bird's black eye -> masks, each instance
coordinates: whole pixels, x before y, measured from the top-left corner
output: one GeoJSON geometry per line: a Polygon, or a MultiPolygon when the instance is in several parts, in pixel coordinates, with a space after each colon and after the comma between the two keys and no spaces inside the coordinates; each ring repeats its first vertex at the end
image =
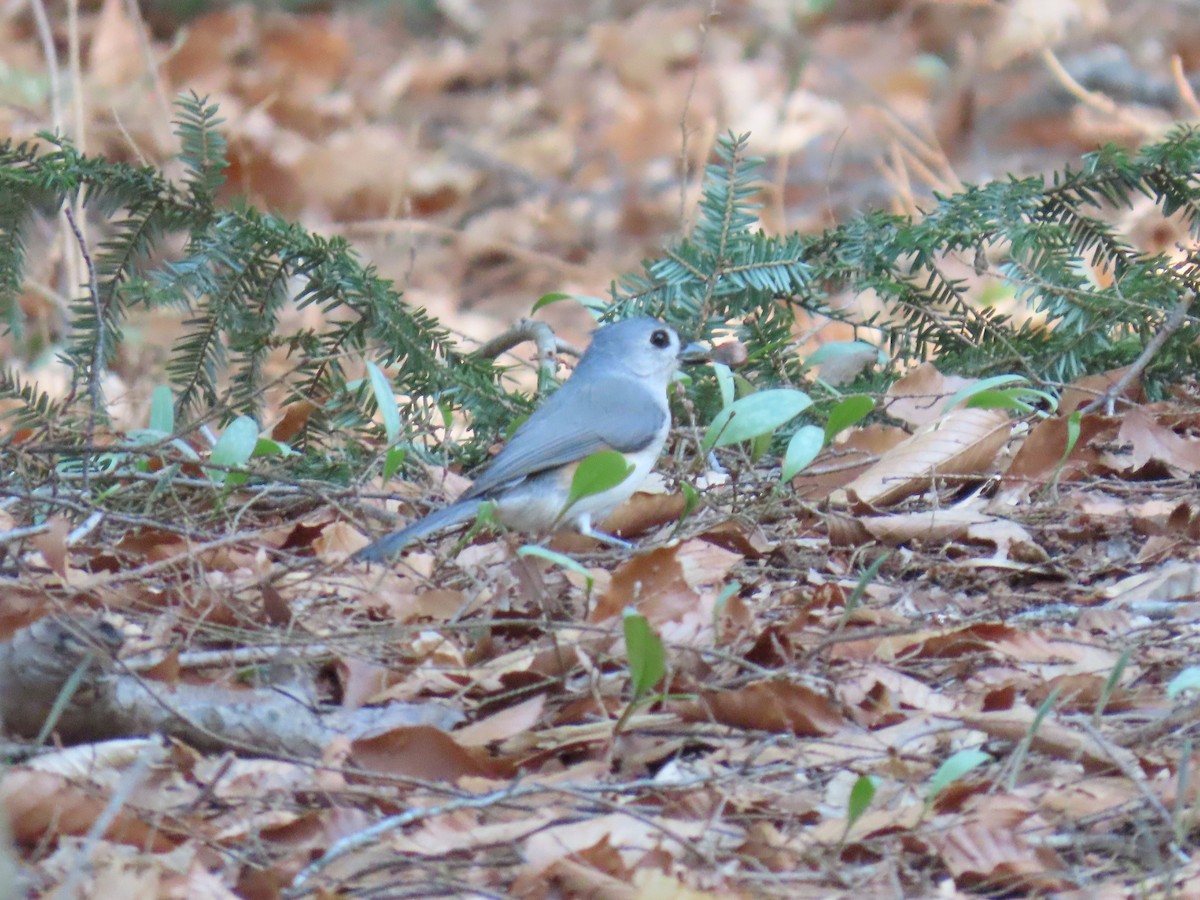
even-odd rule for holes
{"type": "Polygon", "coordinates": [[[670,344],[670,337],[667,331],[662,329],[658,329],[653,332],[650,338],[651,344],[658,348],[667,348],[670,344]]]}

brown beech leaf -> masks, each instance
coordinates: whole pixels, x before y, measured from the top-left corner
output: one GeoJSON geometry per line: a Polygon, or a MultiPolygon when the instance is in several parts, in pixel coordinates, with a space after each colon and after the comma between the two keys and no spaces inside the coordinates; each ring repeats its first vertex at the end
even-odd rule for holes
{"type": "Polygon", "coordinates": [[[1099,464],[1100,456],[1092,447],[1093,442],[1104,442],[1114,439],[1119,428],[1117,419],[1096,415],[1081,417],[1079,436],[1069,456],[1064,460],[1068,442],[1068,416],[1061,416],[1045,419],[1036,424],[1021,444],[1003,477],[1004,493],[1027,491],[1046,482],[1057,473],[1060,480],[1068,480],[1077,473],[1090,471],[1099,464]]]}
{"type": "Polygon", "coordinates": [[[980,821],[957,822],[951,829],[930,829],[930,839],[939,851],[943,861],[952,874],[966,884],[987,885],[990,890],[1027,891],[1040,894],[1063,890],[1072,886],[1059,873],[1064,872],[1065,862],[1049,847],[1036,847],[1023,837],[1019,823],[980,821]]]}
{"type": "Polygon", "coordinates": [[[909,438],[908,432],[896,426],[873,424],[868,426],[852,430],[847,437],[826,448],[809,466],[792,480],[792,488],[798,498],[814,502],[824,499],[837,489],[849,483],[875,463],[885,454],[909,438]]]}
{"type": "Polygon", "coordinates": [[[1200,471],[1200,439],[1192,439],[1179,435],[1171,428],[1161,423],[1143,407],[1133,407],[1127,411],[1118,434],[1118,441],[1132,443],[1133,468],[1139,469],[1151,461],[1159,462],[1187,474],[1193,474],[1200,471]]]}
{"type": "Polygon", "coordinates": [[[285,408],[283,417],[274,425],[270,432],[271,439],[282,442],[288,442],[294,439],[306,426],[311,416],[319,407],[314,403],[308,400],[300,400],[289,405],[285,408]]]}
{"type": "Polygon", "coordinates": [[[832,733],[842,726],[844,720],[836,705],[824,696],[800,684],[775,680],[757,682],[735,690],[702,692],[696,700],[685,702],[678,707],[678,713],[685,721],[713,721],[739,728],[791,733],[802,736],[818,736],[832,733]]]}
{"type": "Polygon", "coordinates": [[[465,776],[478,776],[490,778],[506,777],[511,774],[511,765],[492,758],[486,752],[462,746],[449,734],[431,726],[419,725],[392,729],[374,737],[356,740],[352,743],[351,754],[353,762],[363,769],[376,773],[434,781],[454,782],[465,776]]]}
{"type": "Polygon", "coordinates": [[[67,578],[67,555],[68,551],[66,540],[71,529],[70,522],[64,517],[55,515],[47,523],[48,527],[46,531],[32,538],[31,543],[42,555],[52,570],[62,578],[67,578]]]}
{"type": "Polygon", "coordinates": [[[619,615],[626,606],[636,604],[638,610],[655,624],[678,620],[696,609],[703,589],[712,587],[723,582],[730,568],[741,559],[741,555],[701,540],[690,540],[681,544],[657,548],[647,553],[639,553],[618,568],[614,573],[608,590],[600,600],[592,616],[592,622],[600,622],[619,615]]]}
{"type": "MultiPolygon", "coordinates": [[[[94,785],[78,784],[75,780],[56,773],[39,771],[24,767],[15,767],[8,770],[0,786],[0,801],[10,821],[14,839],[21,844],[32,845],[52,837],[86,834],[105,811],[107,799],[94,785]]],[[[151,849],[166,850],[176,843],[151,821],[138,816],[133,810],[122,807],[104,832],[105,839],[151,849]]]]}
{"type": "Polygon", "coordinates": [[[963,725],[984,732],[995,739],[1019,741],[1033,734],[1031,748],[1042,754],[1080,764],[1089,772],[1133,771],[1139,764],[1131,751],[1108,742],[1100,744],[1093,735],[1048,718],[1042,721],[1034,732],[1031,727],[1038,711],[1030,706],[1019,706],[1009,710],[973,713],[962,716],[963,725]]]}
{"type": "Polygon", "coordinates": [[[454,738],[462,747],[481,747],[493,742],[506,740],[518,734],[532,730],[539,720],[545,705],[545,694],[540,694],[520,703],[509,707],[463,727],[454,732],[454,738]]]}
{"type": "Polygon", "coordinates": [[[1009,414],[999,410],[975,409],[954,409],[935,423],[925,427],[890,451],[874,465],[829,498],[835,503],[847,503],[852,496],[871,506],[887,506],[927,489],[938,479],[976,476],[990,472],[998,452],[1010,436],[1009,414]]]}
{"type": "MultiPolygon", "coordinates": [[[[1083,377],[1071,383],[1063,392],[1058,409],[1059,413],[1064,416],[1094,401],[1108,392],[1126,373],[1129,367],[1124,367],[1083,377]]],[[[1141,378],[1135,378],[1127,388],[1122,396],[1127,399],[1136,403],[1140,402],[1145,398],[1141,389],[1141,378]]]]}
{"type": "Polygon", "coordinates": [[[942,374],[932,362],[922,364],[894,383],[887,391],[888,400],[885,406],[887,415],[917,428],[931,424],[943,418],[945,402],[959,390],[977,380],[942,374]]]}
{"type": "Polygon", "coordinates": [[[686,502],[682,494],[651,493],[639,491],[622,504],[606,519],[600,528],[607,533],[623,537],[637,536],[665,524],[676,521],[682,515],[686,502]]]}

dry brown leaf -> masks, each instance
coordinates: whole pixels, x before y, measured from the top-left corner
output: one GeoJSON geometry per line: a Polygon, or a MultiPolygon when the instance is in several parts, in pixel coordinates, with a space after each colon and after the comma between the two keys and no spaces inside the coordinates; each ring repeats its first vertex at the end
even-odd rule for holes
{"type": "Polygon", "coordinates": [[[991,648],[996,643],[1017,633],[1015,629],[999,623],[980,623],[967,626],[956,626],[944,629],[924,630],[881,638],[872,645],[872,653],[878,660],[891,661],[902,658],[953,658],[991,648]]]}
{"type": "Polygon", "coordinates": [[[1003,477],[1002,498],[996,502],[1010,504],[1028,495],[1030,491],[1044,484],[1057,475],[1060,481],[1068,481],[1078,473],[1091,471],[1099,464],[1100,455],[1092,445],[1114,439],[1119,425],[1117,419],[1090,414],[1081,418],[1079,436],[1070,454],[1066,455],[1068,443],[1068,417],[1064,415],[1041,420],[1036,424],[1021,444],[1003,477]]]}
{"type": "Polygon", "coordinates": [[[913,540],[936,541],[945,541],[963,538],[970,527],[996,521],[993,517],[979,511],[974,505],[966,506],[961,505],[944,509],[933,509],[926,512],[895,514],[883,516],[863,516],[856,519],[873,538],[889,545],[899,545],[913,540]]]}
{"type": "MultiPolygon", "coordinates": [[[[1061,416],[1065,416],[1105,395],[1128,371],[1129,367],[1122,367],[1101,373],[1085,376],[1073,382],[1065,388],[1059,402],[1058,411],[1061,416]]],[[[1134,403],[1140,403],[1144,398],[1141,388],[1141,378],[1135,378],[1121,396],[1134,403]]]]}
{"type": "Polygon", "coordinates": [[[714,721],[735,727],[812,736],[830,734],[842,726],[844,720],[836,705],[826,697],[803,685],[784,681],[762,681],[734,690],[702,692],[696,700],[684,702],[674,707],[685,721],[714,721]]]}
{"type": "Polygon", "coordinates": [[[1108,600],[1108,605],[1117,606],[1148,601],[1169,601],[1197,596],[1200,592],[1200,564],[1189,562],[1174,562],[1152,571],[1129,576],[1104,589],[1102,593],[1108,600]]]}
{"type": "Polygon", "coordinates": [[[901,707],[945,714],[952,713],[957,705],[955,700],[943,693],[936,691],[928,685],[912,677],[883,666],[870,665],[849,679],[838,682],[838,696],[846,706],[869,706],[873,709],[883,706],[893,710],[901,707]],[[881,696],[881,690],[887,694],[886,699],[881,696]]]}
{"type": "Polygon", "coordinates": [[[601,528],[604,532],[622,537],[639,536],[652,529],[678,520],[682,514],[685,506],[685,500],[682,494],[650,493],[639,491],[622,504],[602,523],[601,528]]]}
{"type": "Polygon", "coordinates": [[[873,424],[852,430],[845,438],[828,447],[802,472],[793,479],[792,488],[798,498],[813,502],[823,500],[838,488],[849,483],[888,452],[909,438],[909,434],[899,427],[873,424]]]}
{"type": "Polygon", "coordinates": [[[66,540],[71,529],[71,523],[65,516],[54,515],[47,522],[47,530],[34,536],[31,541],[32,546],[40,552],[50,568],[63,579],[68,579],[68,551],[66,540]]]}
{"type": "Polygon", "coordinates": [[[1060,875],[1066,864],[1051,848],[1030,844],[1019,829],[1019,824],[978,821],[956,822],[952,828],[931,831],[931,839],[951,873],[966,884],[984,884],[993,890],[1016,890],[1040,893],[1067,889],[1073,886],[1060,875]]]}
{"type": "MultiPolygon", "coordinates": [[[[60,775],[19,766],[8,769],[0,785],[0,802],[9,818],[14,838],[17,842],[30,845],[52,838],[87,834],[105,810],[108,799],[93,785],[82,784],[60,775]]],[[[127,805],[120,809],[104,832],[106,840],[157,850],[166,850],[178,843],[167,835],[151,820],[145,819],[127,805]]]]}
{"type": "Polygon", "coordinates": [[[390,847],[397,853],[406,854],[410,853],[432,857],[443,856],[449,852],[465,851],[499,845],[511,845],[528,838],[532,834],[552,823],[561,816],[561,811],[551,809],[533,812],[516,821],[487,823],[480,822],[478,815],[468,811],[460,811],[427,819],[415,831],[395,833],[391,836],[390,847]]]}
{"type": "Polygon", "coordinates": [[[1010,418],[1004,411],[981,409],[953,409],[937,422],[924,428],[891,450],[878,462],[830,497],[832,503],[847,504],[852,497],[870,506],[887,506],[927,489],[941,479],[959,479],[990,474],[998,452],[1008,439],[1010,431],[1010,418]]]}
{"type": "Polygon", "coordinates": [[[514,705],[456,730],[453,735],[457,743],[464,747],[481,747],[493,742],[506,740],[516,735],[533,729],[540,719],[545,705],[546,696],[541,694],[514,705]]]}
{"type": "Polygon", "coordinates": [[[1105,773],[1115,770],[1132,771],[1139,765],[1136,758],[1129,750],[1110,744],[1099,746],[1092,736],[1051,719],[1043,720],[1035,731],[1031,728],[1038,711],[1026,705],[1003,711],[973,713],[962,717],[963,725],[984,732],[993,738],[1010,741],[1020,741],[1032,734],[1032,748],[1038,752],[1070,762],[1081,763],[1088,772],[1105,773]]]}
{"type": "Polygon", "coordinates": [[[924,804],[909,802],[894,808],[870,808],[856,821],[847,834],[847,820],[843,818],[826,819],[796,838],[796,843],[803,848],[827,845],[841,844],[845,835],[847,843],[866,840],[876,836],[897,831],[907,831],[916,827],[926,812],[924,804]]]}
{"type": "Polygon", "coordinates": [[[392,672],[388,668],[366,660],[354,657],[344,657],[336,661],[335,668],[341,686],[342,698],[342,706],[347,709],[357,709],[365,705],[387,688],[392,679],[392,672]]]}
{"type": "Polygon", "coordinates": [[[434,781],[454,782],[466,776],[481,776],[491,778],[503,778],[511,774],[511,766],[475,748],[462,747],[451,735],[430,726],[412,726],[393,729],[374,737],[356,740],[352,744],[352,761],[364,770],[390,775],[434,781]]]}
{"type": "Polygon", "coordinates": [[[344,522],[333,522],[326,526],[321,533],[312,543],[313,550],[319,556],[331,561],[344,559],[358,550],[368,545],[371,541],[354,527],[344,522]]]}
{"type": "Polygon", "coordinates": [[[941,374],[933,363],[925,362],[888,387],[886,396],[890,399],[886,402],[884,410],[888,416],[907,423],[915,429],[935,423],[943,417],[946,411],[944,407],[947,400],[961,389],[979,380],[941,374]]]}
{"type": "Polygon", "coordinates": [[[1133,468],[1139,469],[1151,462],[1160,462],[1179,472],[1192,475],[1200,470],[1200,439],[1184,437],[1160,422],[1144,407],[1133,407],[1126,412],[1116,439],[1132,444],[1133,468]]]}
{"type": "Polygon", "coordinates": [[[702,593],[713,594],[715,586],[721,584],[734,564],[741,559],[741,555],[724,549],[702,540],[690,540],[683,543],[639,553],[623,564],[614,573],[608,590],[601,598],[592,614],[591,621],[600,622],[616,617],[628,606],[633,605],[655,625],[680,620],[698,610],[702,593]]]}
{"type": "Polygon", "coordinates": [[[129,5],[122,0],[104,0],[100,13],[96,21],[91,43],[88,61],[89,84],[109,90],[131,84],[145,72],[145,55],[142,50],[139,26],[128,14],[129,5]]]}
{"type": "Polygon", "coordinates": [[[302,432],[311,417],[319,408],[316,404],[308,400],[300,400],[287,406],[281,419],[270,429],[271,439],[282,442],[289,442],[302,432]]]}
{"type": "Polygon", "coordinates": [[[543,872],[553,863],[604,842],[616,849],[626,866],[633,867],[648,853],[662,849],[672,858],[684,858],[685,849],[678,839],[686,839],[693,849],[701,851],[705,847],[736,846],[744,837],[744,832],[738,827],[728,823],[712,824],[704,820],[684,819],[617,812],[548,828],[530,837],[524,844],[523,853],[526,863],[525,878],[543,872]]]}

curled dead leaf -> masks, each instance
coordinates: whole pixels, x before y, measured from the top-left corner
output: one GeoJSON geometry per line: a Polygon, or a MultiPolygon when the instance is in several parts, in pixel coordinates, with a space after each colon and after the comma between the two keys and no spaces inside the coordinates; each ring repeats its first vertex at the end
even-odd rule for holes
{"type": "Polygon", "coordinates": [[[1010,430],[1009,415],[999,410],[956,408],[934,423],[925,427],[894,448],[872,466],[830,497],[832,503],[850,503],[851,495],[873,506],[887,506],[927,489],[940,479],[973,477],[989,473],[1000,449],[1008,439],[1010,430]]]}

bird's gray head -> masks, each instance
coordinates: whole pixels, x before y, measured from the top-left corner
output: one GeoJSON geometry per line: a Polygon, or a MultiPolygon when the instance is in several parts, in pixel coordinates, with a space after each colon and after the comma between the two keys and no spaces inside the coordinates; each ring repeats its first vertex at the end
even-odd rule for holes
{"type": "Polygon", "coordinates": [[[579,364],[578,369],[589,368],[601,363],[606,367],[616,366],[641,378],[660,380],[666,385],[680,361],[681,343],[677,332],[670,326],[654,318],[640,317],[621,321],[606,325],[595,332],[591,343],[579,364]]]}

